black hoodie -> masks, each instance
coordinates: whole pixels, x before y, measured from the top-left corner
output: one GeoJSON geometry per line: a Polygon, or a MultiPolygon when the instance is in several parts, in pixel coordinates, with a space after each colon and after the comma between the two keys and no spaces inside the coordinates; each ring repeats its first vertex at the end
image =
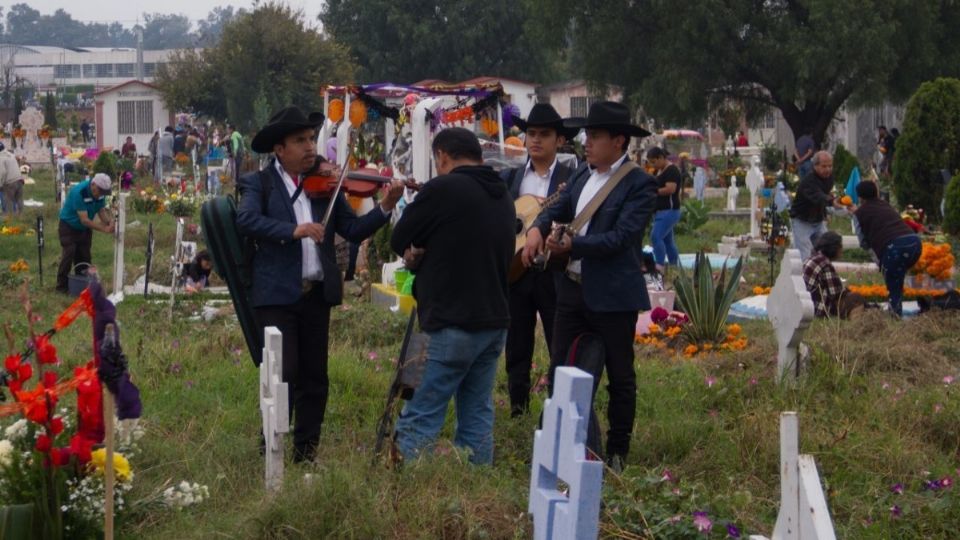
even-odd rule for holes
{"type": "Polygon", "coordinates": [[[504,183],[491,167],[479,165],[458,167],[449,173],[432,179],[421,188],[414,201],[406,207],[392,234],[391,247],[399,255],[412,245],[426,250],[416,274],[414,290],[421,327],[424,331],[435,331],[451,326],[470,331],[507,328],[509,321],[507,273],[515,250],[515,212],[513,202],[504,183]]]}

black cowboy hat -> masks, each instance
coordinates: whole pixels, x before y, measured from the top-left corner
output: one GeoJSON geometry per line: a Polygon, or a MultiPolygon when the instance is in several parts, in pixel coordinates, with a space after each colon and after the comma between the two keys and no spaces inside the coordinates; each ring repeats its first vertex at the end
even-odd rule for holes
{"type": "Polygon", "coordinates": [[[632,137],[646,137],[652,134],[645,129],[632,124],[630,112],[626,106],[620,103],[609,101],[603,101],[591,105],[587,118],[571,118],[564,121],[564,126],[570,128],[591,128],[608,129],[627,134],[632,137]]]}
{"type": "Polygon", "coordinates": [[[538,103],[533,106],[526,120],[514,116],[514,123],[519,127],[521,131],[526,132],[528,127],[542,127],[555,129],[559,135],[564,137],[568,141],[577,135],[579,128],[565,127],[564,121],[551,104],[538,103]]]}
{"type": "Polygon", "coordinates": [[[283,109],[273,115],[267,124],[260,129],[251,142],[251,147],[255,152],[263,154],[272,152],[274,146],[290,133],[304,129],[314,129],[323,124],[325,116],[319,112],[313,112],[307,116],[297,107],[291,106],[283,109]]]}

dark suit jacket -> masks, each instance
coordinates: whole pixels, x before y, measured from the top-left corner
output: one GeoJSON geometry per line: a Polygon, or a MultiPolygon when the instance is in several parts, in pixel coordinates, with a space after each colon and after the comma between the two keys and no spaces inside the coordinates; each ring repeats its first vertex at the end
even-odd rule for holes
{"type": "MultiPolygon", "coordinates": [[[[240,177],[239,184],[241,196],[236,222],[241,233],[257,240],[258,247],[253,262],[253,282],[251,300],[254,307],[273,305],[289,305],[295,303],[302,295],[302,250],[300,240],[293,240],[293,233],[297,225],[292,202],[272,159],[263,172],[269,175],[272,185],[266,207],[266,212],[262,211],[262,189],[258,171],[240,177]]],[[[326,228],[324,241],[318,249],[324,276],[324,300],[332,306],[342,302],[342,279],[335,255],[334,236],[338,234],[351,242],[360,242],[374,233],[390,220],[378,206],[362,217],[358,218],[341,192],[326,228]]],[[[323,219],[329,199],[312,199],[313,220],[318,223],[323,219]]]]}
{"type": "MultiPolygon", "coordinates": [[[[657,192],[656,180],[641,169],[635,169],[628,174],[609,195],[593,216],[585,236],[574,236],[570,259],[581,260],[582,288],[585,303],[591,311],[604,312],[637,311],[651,309],[641,266],[642,260],[641,247],[646,228],[655,212],[657,192]]],[[[545,237],[549,233],[551,222],[568,223],[575,217],[577,204],[584,187],[591,174],[589,167],[579,169],[562,194],[559,201],[543,211],[534,223],[545,237]]]]}

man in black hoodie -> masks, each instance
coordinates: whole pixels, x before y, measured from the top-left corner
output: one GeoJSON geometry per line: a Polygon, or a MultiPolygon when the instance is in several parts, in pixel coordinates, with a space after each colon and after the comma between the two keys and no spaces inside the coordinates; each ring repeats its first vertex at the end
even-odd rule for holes
{"type": "Polygon", "coordinates": [[[479,464],[492,464],[494,411],[492,394],[498,359],[504,347],[509,320],[507,275],[515,245],[515,209],[505,184],[491,167],[482,165],[481,148],[475,134],[463,128],[450,128],[437,133],[432,146],[438,176],[424,185],[413,202],[405,209],[392,234],[391,248],[401,254],[416,276],[413,289],[421,327],[430,337],[426,368],[421,385],[404,408],[397,423],[397,444],[405,459],[412,459],[432,444],[443,425],[449,400],[456,396],[457,426],[454,443],[471,451],[470,461],[479,464]]]}

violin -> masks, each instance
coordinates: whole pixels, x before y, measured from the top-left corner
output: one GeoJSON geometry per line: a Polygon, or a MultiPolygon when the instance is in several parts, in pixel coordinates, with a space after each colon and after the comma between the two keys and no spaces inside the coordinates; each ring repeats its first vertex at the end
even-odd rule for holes
{"type": "MultiPolygon", "coordinates": [[[[335,172],[335,168],[331,162],[321,161],[312,170],[304,174],[302,181],[305,194],[310,198],[330,198],[336,190],[339,180],[335,172]]],[[[341,189],[348,194],[362,198],[370,198],[385,185],[389,184],[393,178],[376,174],[374,169],[368,169],[374,173],[365,173],[357,171],[347,172],[341,189]]],[[[404,180],[405,187],[416,191],[420,186],[415,180],[404,180]]]]}

